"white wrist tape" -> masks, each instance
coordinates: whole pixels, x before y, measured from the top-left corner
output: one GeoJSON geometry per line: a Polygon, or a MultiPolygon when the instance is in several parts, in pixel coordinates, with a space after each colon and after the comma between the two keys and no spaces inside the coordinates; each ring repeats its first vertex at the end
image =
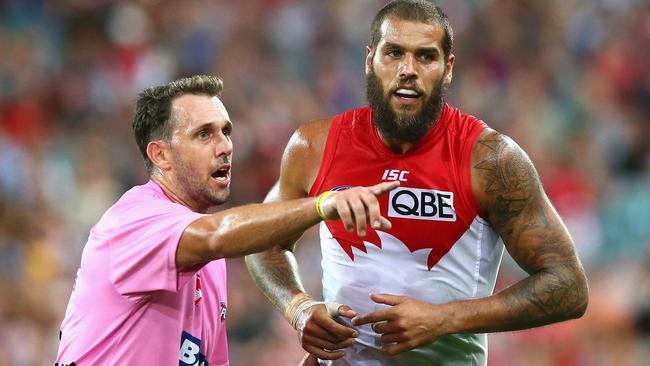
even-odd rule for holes
{"type": "Polygon", "coordinates": [[[315,301],[306,294],[302,293],[295,296],[290,302],[285,311],[285,316],[295,330],[300,330],[305,326],[305,322],[307,318],[303,316],[303,313],[310,308],[317,305],[324,304],[330,317],[335,318],[340,316],[339,309],[341,305],[334,302],[329,302],[315,301]]]}
{"type": "Polygon", "coordinates": [[[301,317],[304,311],[316,305],[323,304],[323,302],[313,300],[309,300],[302,303],[296,308],[291,320],[290,319],[290,323],[294,329],[299,330],[303,328],[305,324],[303,324],[306,319],[301,317]]]}

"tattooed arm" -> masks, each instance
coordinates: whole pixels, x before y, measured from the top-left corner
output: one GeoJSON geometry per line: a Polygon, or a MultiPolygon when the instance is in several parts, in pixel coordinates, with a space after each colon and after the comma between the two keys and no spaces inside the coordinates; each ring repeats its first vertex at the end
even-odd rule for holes
{"type": "MultiPolygon", "coordinates": [[[[506,330],[527,328],[579,317],[584,314],[588,301],[588,289],[584,271],[575,252],[574,244],[561,219],[547,198],[533,164],[528,157],[514,141],[493,131],[485,131],[477,143],[473,155],[473,169],[474,191],[479,204],[487,214],[487,219],[503,240],[508,251],[513,258],[530,276],[498,294],[496,304],[498,325],[492,324],[490,330],[506,330]]],[[[491,322],[485,319],[486,326],[491,322]]]]}
{"type": "Polygon", "coordinates": [[[485,130],[478,139],[472,154],[472,183],[474,196],[491,225],[502,238],[509,253],[530,276],[495,295],[483,298],[433,305],[403,296],[396,296],[388,294],[372,294],[371,298],[376,302],[391,305],[391,307],[356,317],[353,321],[354,325],[373,323],[373,329],[382,335],[382,348],[386,354],[396,354],[433,341],[442,335],[465,332],[480,333],[524,329],[579,317],[585,313],[588,300],[588,288],[583,269],[576,255],[572,239],[544,192],[533,164],[521,148],[510,139],[492,130],[485,130]]]}

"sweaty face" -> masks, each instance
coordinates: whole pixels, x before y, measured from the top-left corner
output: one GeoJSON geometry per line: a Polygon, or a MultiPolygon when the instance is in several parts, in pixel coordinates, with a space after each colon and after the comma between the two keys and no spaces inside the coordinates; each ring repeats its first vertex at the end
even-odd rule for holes
{"type": "Polygon", "coordinates": [[[184,201],[200,212],[204,212],[209,208],[225,202],[229,196],[231,170],[232,144],[230,137],[232,126],[227,112],[219,98],[202,95],[184,95],[173,101],[172,108],[172,120],[175,125],[170,145],[171,159],[171,168],[169,172],[173,178],[176,194],[184,201]]]}
{"type": "Polygon", "coordinates": [[[382,137],[392,140],[413,143],[422,138],[431,128],[440,114],[444,103],[443,96],[444,89],[451,79],[451,69],[453,65],[453,56],[446,62],[441,46],[444,33],[442,26],[387,18],[381,26],[382,37],[375,50],[369,49],[366,61],[367,79],[367,99],[373,111],[373,120],[382,137]]]}

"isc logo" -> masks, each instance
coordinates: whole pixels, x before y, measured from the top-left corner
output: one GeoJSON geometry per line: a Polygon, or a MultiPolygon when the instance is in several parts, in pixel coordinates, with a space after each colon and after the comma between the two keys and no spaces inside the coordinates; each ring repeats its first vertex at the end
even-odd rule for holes
{"type": "Polygon", "coordinates": [[[417,189],[415,188],[399,188],[390,192],[388,213],[388,217],[405,218],[423,220],[446,221],[456,221],[456,216],[454,204],[454,193],[445,191],[417,189]]]}
{"type": "Polygon", "coordinates": [[[409,172],[409,171],[393,169],[386,169],[383,174],[382,179],[383,180],[395,181],[396,180],[402,182],[406,182],[407,180],[405,176],[410,173],[409,172]]]}
{"type": "Polygon", "coordinates": [[[179,366],[207,366],[204,355],[200,353],[200,348],[201,340],[192,336],[192,335],[186,332],[182,333],[179,361],[179,366]]]}

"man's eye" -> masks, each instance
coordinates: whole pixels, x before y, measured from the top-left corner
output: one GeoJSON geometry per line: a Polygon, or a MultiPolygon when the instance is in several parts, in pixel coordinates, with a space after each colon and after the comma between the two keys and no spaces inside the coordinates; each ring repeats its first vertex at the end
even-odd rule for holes
{"type": "Polygon", "coordinates": [[[389,51],[387,54],[388,56],[393,57],[399,57],[403,54],[402,53],[401,51],[393,50],[394,51],[389,51]]]}
{"type": "Polygon", "coordinates": [[[231,136],[232,132],[232,129],[228,128],[224,128],[222,131],[222,132],[224,135],[225,136],[231,136]]]}
{"type": "Polygon", "coordinates": [[[208,132],[209,131],[203,130],[199,132],[198,137],[201,138],[206,138],[210,136],[210,133],[208,132]]]}

